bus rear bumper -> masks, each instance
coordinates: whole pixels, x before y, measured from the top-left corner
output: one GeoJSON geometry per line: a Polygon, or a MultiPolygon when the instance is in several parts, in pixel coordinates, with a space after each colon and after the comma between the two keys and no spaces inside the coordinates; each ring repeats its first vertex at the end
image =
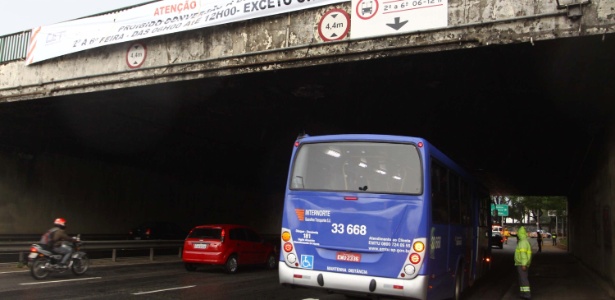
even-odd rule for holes
{"type": "Polygon", "coordinates": [[[372,276],[321,271],[303,269],[291,268],[283,262],[279,262],[279,280],[281,285],[286,285],[317,288],[352,294],[379,295],[384,295],[417,299],[425,299],[427,294],[427,288],[428,280],[427,276],[418,276],[413,279],[404,279],[377,277],[372,276]]]}

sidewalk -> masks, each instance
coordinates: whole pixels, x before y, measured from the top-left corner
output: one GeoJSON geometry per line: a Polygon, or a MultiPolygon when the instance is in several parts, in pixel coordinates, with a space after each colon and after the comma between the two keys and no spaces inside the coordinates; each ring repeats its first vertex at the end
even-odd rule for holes
{"type": "MultiPolygon", "coordinates": [[[[151,261],[149,256],[122,257],[116,258],[115,262],[110,258],[90,259],[90,267],[120,266],[131,265],[145,264],[160,263],[165,263],[182,262],[181,258],[177,255],[156,255],[151,261]]],[[[4,273],[8,273],[24,271],[29,271],[28,267],[17,262],[11,263],[0,263],[0,274],[4,273]]]]}
{"type": "MultiPolygon", "coordinates": [[[[535,240],[531,240],[533,251],[532,263],[529,273],[529,277],[532,293],[532,299],[551,299],[555,300],[570,299],[578,300],[585,299],[615,299],[615,292],[612,287],[592,271],[583,266],[581,262],[566,250],[564,246],[553,246],[550,240],[544,240],[542,248],[542,252],[538,253],[538,249],[535,240]]],[[[513,283],[503,298],[504,300],[519,299],[519,288],[518,281],[513,283]]]]}

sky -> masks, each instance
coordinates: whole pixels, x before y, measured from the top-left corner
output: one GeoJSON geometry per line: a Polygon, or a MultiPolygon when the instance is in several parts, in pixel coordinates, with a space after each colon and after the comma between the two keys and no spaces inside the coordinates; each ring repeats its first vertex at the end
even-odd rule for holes
{"type": "Polygon", "coordinates": [[[2,0],[0,11],[0,36],[20,32],[44,25],[50,25],[83,17],[127,7],[138,4],[151,2],[153,0],[10,0],[12,1],[2,0]]]}

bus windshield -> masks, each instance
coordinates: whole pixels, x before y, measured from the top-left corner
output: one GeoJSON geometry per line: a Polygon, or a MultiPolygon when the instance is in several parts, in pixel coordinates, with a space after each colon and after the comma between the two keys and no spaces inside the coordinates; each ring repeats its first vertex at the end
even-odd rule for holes
{"type": "Polygon", "coordinates": [[[310,143],[302,144],[298,150],[291,174],[291,190],[349,191],[354,192],[410,194],[421,194],[423,183],[420,153],[414,144],[385,143],[379,142],[332,142],[330,143],[310,143]]]}

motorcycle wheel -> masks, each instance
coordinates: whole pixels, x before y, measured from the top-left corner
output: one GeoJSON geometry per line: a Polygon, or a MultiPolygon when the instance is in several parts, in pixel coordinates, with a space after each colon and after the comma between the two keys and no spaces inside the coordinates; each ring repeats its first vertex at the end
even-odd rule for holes
{"type": "Polygon", "coordinates": [[[80,258],[73,259],[72,268],[71,267],[72,272],[76,275],[81,275],[85,273],[88,270],[89,266],[89,259],[87,255],[84,255],[80,258]]]}
{"type": "Polygon", "coordinates": [[[47,269],[48,265],[48,259],[46,258],[37,258],[32,262],[32,266],[30,270],[31,272],[32,277],[38,280],[43,279],[47,277],[49,273],[49,270],[47,269]]]}

